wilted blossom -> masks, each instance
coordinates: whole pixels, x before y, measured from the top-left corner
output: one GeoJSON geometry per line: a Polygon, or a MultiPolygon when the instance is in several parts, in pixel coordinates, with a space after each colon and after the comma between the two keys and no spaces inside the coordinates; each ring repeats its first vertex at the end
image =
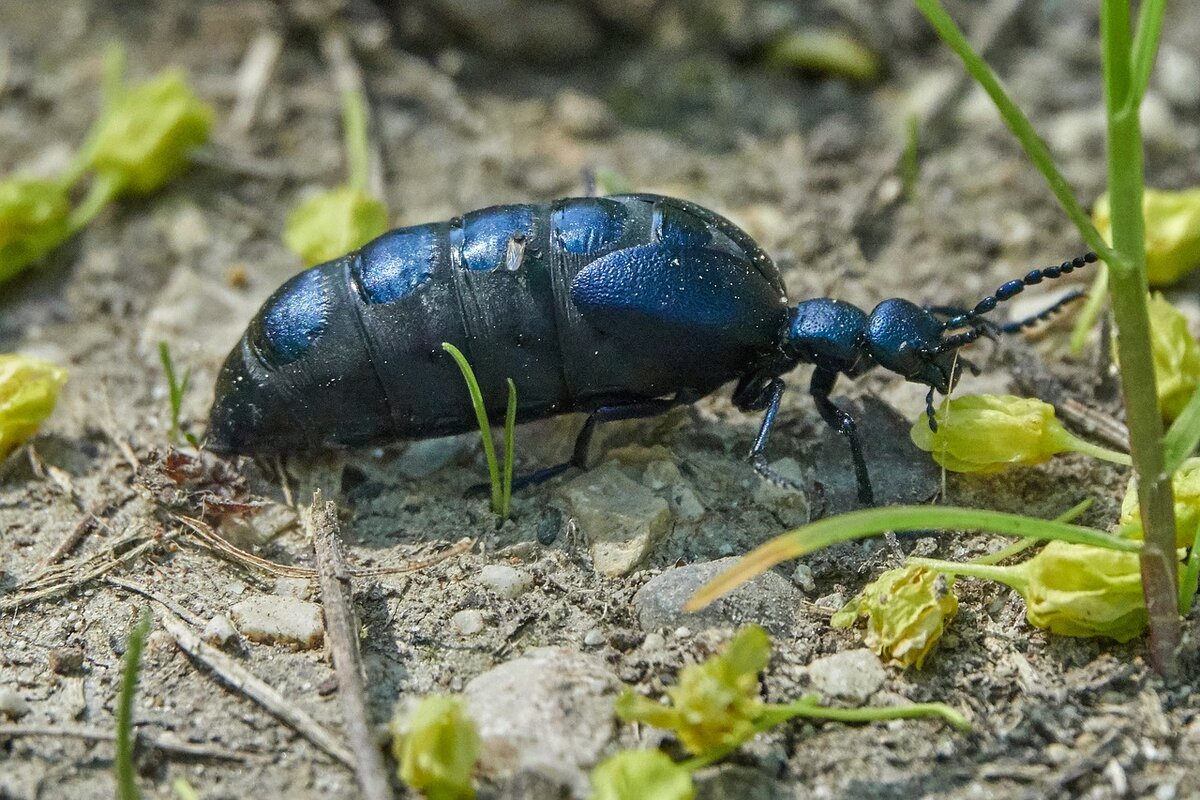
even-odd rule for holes
{"type": "Polygon", "coordinates": [[[289,214],[284,232],[284,239],[289,248],[300,255],[306,267],[337,258],[359,247],[388,230],[388,214],[386,206],[364,190],[345,185],[314,195],[294,208],[289,214]]]}
{"type": "Polygon", "coordinates": [[[422,793],[429,800],[469,800],[475,796],[472,784],[472,773],[480,752],[480,739],[473,721],[466,715],[461,699],[435,694],[423,697],[413,708],[398,711],[391,723],[394,756],[398,764],[397,774],[407,786],[422,793]]]}
{"type": "Polygon", "coordinates": [[[860,618],[866,618],[865,644],[879,656],[905,667],[913,665],[919,668],[942,635],[946,624],[957,612],[958,602],[945,575],[918,565],[887,570],[831,618],[833,627],[850,627],[860,618]]]}
{"type": "MultiPolygon", "coordinates": [[[[1174,474],[1172,480],[1176,526],[1176,547],[1192,547],[1200,519],[1200,458],[1192,458],[1184,462],[1174,474]]],[[[1136,478],[1131,478],[1122,502],[1118,533],[1129,538],[1142,539],[1144,535],[1140,514],[1136,478]]]]}
{"type": "Polygon", "coordinates": [[[758,678],[770,656],[770,638],[764,630],[756,626],[749,626],[740,630],[724,651],[699,664],[687,666],[681,671],[677,685],[666,690],[671,704],[664,705],[627,690],[617,699],[616,712],[623,721],[639,721],[656,727],[673,730],[684,747],[694,755],[717,748],[735,746],[754,735],[754,722],[765,707],[759,697],[758,678]]]}
{"type": "Polygon", "coordinates": [[[67,372],[55,364],[39,359],[17,354],[0,354],[0,460],[33,434],[54,409],[59,392],[67,379],[67,372]]]}
{"type": "Polygon", "coordinates": [[[592,800],[691,800],[695,795],[695,789],[690,773],[659,750],[630,750],[620,752],[597,765],[591,773],[592,800]]]}
{"type": "Polygon", "coordinates": [[[1041,464],[1057,454],[1070,451],[1081,452],[1118,463],[1129,464],[1129,456],[1099,447],[1072,434],[1057,420],[1053,406],[1038,399],[1001,395],[967,395],[944,400],[936,413],[937,431],[931,430],[925,417],[918,419],[911,431],[911,438],[918,447],[930,453],[941,466],[955,472],[997,473],[1011,466],[1041,464]]]}
{"type": "MultiPolygon", "coordinates": [[[[1147,276],[1151,285],[1162,286],[1173,284],[1200,264],[1200,187],[1179,191],[1161,190],[1146,188],[1143,195],[1143,208],[1145,227],[1147,276]]],[[[1093,209],[1093,222],[1104,239],[1111,243],[1111,220],[1109,198],[1106,193],[1098,199],[1093,209]]]]}
{"type": "Polygon", "coordinates": [[[0,180],[0,282],[15,276],[63,242],[70,234],[70,204],[66,188],[59,182],[33,178],[17,177],[0,180]]]}

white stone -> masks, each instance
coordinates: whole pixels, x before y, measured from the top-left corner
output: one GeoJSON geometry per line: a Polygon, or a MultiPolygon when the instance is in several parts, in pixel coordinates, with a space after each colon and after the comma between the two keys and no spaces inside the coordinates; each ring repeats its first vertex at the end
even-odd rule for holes
{"type": "Polygon", "coordinates": [[[209,620],[202,633],[202,638],[206,641],[217,646],[222,647],[237,639],[238,634],[232,623],[226,615],[216,615],[209,620]]]}
{"type": "Polygon", "coordinates": [[[1171,104],[1183,110],[1195,110],[1200,104],[1200,60],[1195,53],[1183,50],[1174,46],[1164,44],[1160,49],[1156,59],[1155,78],[1155,85],[1171,104]]]}
{"type": "Polygon", "coordinates": [[[671,487],[668,497],[669,508],[677,519],[688,522],[699,520],[705,515],[706,510],[693,489],[685,484],[677,484],[671,487]]]}
{"type": "Polygon", "coordinates": [[[528,574],[508,565],[498,564],[492,564],[483,567],[478,574],[478,582],[502,598],[513,599],[524,593],[530,587],[531,579],[528,574]]]}
{"type": "Polygon", "coordinates": [[[606,638],[601,630],[597,628],[593,628],[586,633],[583,642],[586,647],[593,648],[601,646],[606,642],[606,638]]]}
{"type": "Polygon", "coordinates": [[[0,714],[8,717],[14,719],[20,718],[29,712],[30,708],[28,703],[20,693],[11,687],[0,687],[0,714]]]}
{"type": "Polygon", "coordinates": [[[477,609],[465,609],[455,613],[450,620],[450,624],[453,630],[461,636],[471,636],[484,630],[485,620],[483,612],[477,609]]]}
{"type": "Polygon", "coordinates": [[[230,610],[230,615],[242,635],[249,640],[257,642],[289,644],[304,649],[316,647],[322,643],[324,630],[321,606],[291,597],[275,595],[260,595],[237,603],[230,610]]]}
{"type": "Polygon", "coordinates": [[[887,676],[884,666],[875,654],[864,648],[842,652],[816,659],[808,665],[807,669],[813,688],[824,697],[844,700],[859,704],[863,703],[882,686],[887,676]]]}
{"type": "Polygon", "coordinates": [[[482,742],[479,772],[493,780],[501,779],[521,769],[553,764],[571,772],[579,797],[586,794],[586,773],[608,752],[617,730],[612,704],[623,684],[599,658],[564,648],[546,647],[533,649],[470,680],[463,693],[469,715],[476,723],[482,742]]]}

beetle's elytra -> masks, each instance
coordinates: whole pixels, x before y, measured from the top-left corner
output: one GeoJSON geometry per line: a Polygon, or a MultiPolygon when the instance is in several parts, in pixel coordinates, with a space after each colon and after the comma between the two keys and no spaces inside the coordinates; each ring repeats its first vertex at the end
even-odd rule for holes
{"type": "Polygon", "coordinates": [[[216,452],[250,454],[294,453],[473,431],[476,421],[458,369],[440,345],[448,340],[463,351],[475,370],[490,415],[503,417],[509,376],[519,387],[519,422],[575,411],[589,412],[570,461],[531,476],[535,481],[586,463],[588,442],[597,422],[653,415],[704,396],[736,378],[735,406],[765,413],[749,457],[762,476],[783,483],[762,456],[785,388],[781,376],[801,362],[815,365],[809,390],[824,420],[848,438],[863,504],[873,499],[854,421],[828,398],[839,374],[855,377],[878,365],[931,388],[946,394],[959,376],[954,350],[997,328],[978,318],[1025,287],[1082,266],[1092,255],[1009,282],[970,311],[941,315],[896,297],[879,304],[870,314],[842,301],[817,297],[789,307],[782,279],[772,261],[747,234],[721,216],[690,202],[647,194],[563,199],[550,204],[497,206],[442,222],[393,230],[339,259],[311,268],[288,281],[266,301],[220,370],[207,445],[216,452]]]}

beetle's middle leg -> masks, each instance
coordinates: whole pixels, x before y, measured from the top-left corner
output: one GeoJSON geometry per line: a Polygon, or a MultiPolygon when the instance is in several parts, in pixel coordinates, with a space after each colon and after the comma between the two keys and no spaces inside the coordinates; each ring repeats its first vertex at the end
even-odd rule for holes
{"type": "Polygon", "coordinates": [[[565,472],[573,467],[586,471],[591,440],[598,423],[656,416],[685,401],[680,396],[670,399],[653,399],[621,404],[601,406],[590,413],[577,435],[571,459],[563,463],[537,470],[529,474],[513,478],[513,490],[541,483],[565,472]]]}
{"type": "Polygon", "coordinates": [[[873,492],[855,422],[851,416],[831,401],[830,396],[839,373],[818,368],[814,371],[810,385],[810,393],[824,421],[831,427],[847,439],[850,449],[858,487],[858,499],[862,506],[874,506],[873,492]]]}

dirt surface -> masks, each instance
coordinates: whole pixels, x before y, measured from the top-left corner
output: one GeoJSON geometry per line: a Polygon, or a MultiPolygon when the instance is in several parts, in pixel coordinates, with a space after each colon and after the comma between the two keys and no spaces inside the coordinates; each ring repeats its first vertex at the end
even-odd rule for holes
{"type": "MultiPolygon", "coordinates": [[[[742,553],[792,525],[848,506],[853,484],[848,455],[800,389],[788,394],[770,454],[810,488],[803,496],[762,485],[743,459],[759,421],[734,410],[725,393],[659,419],[611,426],[593,448],[602,468],[518,494],[513,519],[496,531],[484,502],[462,497],[485,474],[477,437],[351,454],[332,483],[308,466],[226,462],[169,444],[166,387],[155,349],[161,339],[193,374],[183,411],[189,429],[201,435],[217,368],[262,300],[300,265],[279,239],[286,211],[308,192],[343,180],[338,96],[319,42],[333,28],[347,30],[369,91],[393,222],[417,224],[496,203],[540,201],[581,193],[584,168],[615,171],[634,189],[687,197],[729,215],[775,257],[794,299],[833,295],[869,308],[885,297],[968,305],[1007,278],[1080,252],[1079,239],[980,91],[955,87],[960,70],[904,1],[870,4],[670,3],[651,14],[642,0],[595,0],[594,5],[421,2],[394,18],[355,3],[334,22],[320,3],[298,4],[288,17],[270,2],[0,3],[0,173],[60,170],[96,112],[103,45],[121,39],[134,78],[179,64],[218,111],[217,136],[186,175],[153,198],[118,204],[33,272],[0,288],[0,349],[50,357],[72,373],[57,411],[33,442],[0,465],[0,682],[29,706],[0,733],[0,798],[111,798],[112,743],[73,735],[29,735],[32,729],[112,731],[124,642],[143,607],[156,614],[134,709],[145,742],[193,747],[141,747],[138,765],[146,796],[166,796],[182,776],[204,797],[357,797],[353,773],[176,647],[168,619],[199,630],[240,603],[264,596],[318,600],[315,580],[277,575],[218,553],[179,514],[274,563],[312,567],[312,551],[288,503],[305,504],[314,483],[338,500],[349,559],[360,570],[432,557],[467,536],[475,546],[418,571],[357,577],[355,587],[373,721],[385,722],[400,698],[466,688],[481,716],[517,716],[496,686],[563,704],[567,716],[484,774],[481,797],[556,797],[579,789],[582,770],[620,746],[655,743],[653,730],[619,726],[545,676],[602,673],[605,698],[619,680],[658,697],[681,667],[716,651],[736,623],[764,621],[776,634],[765,697],[782,702],[814,688],[811,661],[861,647],[858,632],[830,629],[828,614],[898,556],[880,542],[842,547],[785,567],[719,614],[688,620],[661,603],[694,565],[742,553]],[[763,66],[759,48],[780,25],[826,26],[849,32],[882,52],[884,77],[868,85],[763,66]],[[257,36],[274,30],[285,43],[250,127],[234,128],[238,68],[257,36]],[[645,534],[645,558],[606,575],[595,538],[614,518],[645,534]],[[918,178],[907,201],[898,166],[910,114],[924,115],[918,178]],[[35,597],[26,584],[52,556],[64,565],[35,597]],[[572,725],[598,732],[586,743],[569,734],[572,725]]],[[[946,701],[966,713],[976,730],[964,736],[935,721],[783,725],[699,776],[702,797],[1200,797],[1198,617],[1187,619],[1183,681],[1166,686],[1146,668],[1143,645],[1050,637],[1026,624],[1020,599],[998,585],[965,581],[951,632],[921,672],[888,668],[858,702],[946,701]]],[[[961,4],[952,9],[970,31],[991,33],[991,59],[1040,129],[1085,203],[1104,189],[1096,3],[1074,2],[961,4]]],[[[890,500],[953,502],[1052,517],[1087,496],[1097,501],[1081,521],[1104,528],[1114,520],[1127,475],[1078,456],[988,479],[942,475],[907,443],[907,426],[923,409],[923,390],[880,372],[838,387],[861,412],[877,493],[890,500]]],[[[1200,99],[1186,83],[1199,72],[1200,13],[1177,2],[1165,27],[1165,54],[1147,99],[1148,183],[1174,189],[1200,179],[1200,99]]],[[[962,391],[1022,391],[1014,375],[1115,413],[1112,384],[1093,347],[1071,359],[1060,327],[1036,342],[975,348],[984,376],[965,379],[962,391]]],[[[342,726],[332,667],[323,651],[238,639],[225,651],[338,737],[342,726]]],[[[517,437],[518,466],[532,468],[562,459],[580,419],[522,426],[517,437]]],[[[902,539],[902,548],[963,559],[999,544],[984,535],[902,539]]],[[[1196,310],[1195,285],[1173,297],[1196,310]]]]}

